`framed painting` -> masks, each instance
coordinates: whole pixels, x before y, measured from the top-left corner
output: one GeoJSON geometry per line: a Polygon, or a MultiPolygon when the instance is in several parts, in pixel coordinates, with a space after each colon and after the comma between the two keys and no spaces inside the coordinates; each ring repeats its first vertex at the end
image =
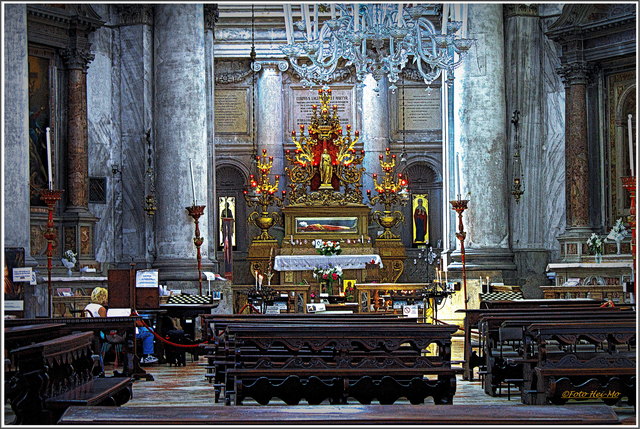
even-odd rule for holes
{"type": "Polygon", "coordinates": [[[295,217],[295,234],[316,233],[347,234],[358,234],[358,218],[355,216],[348,216],[344,217],[295,217]]]}
{"type": "Polygon", "coordinates": [[[424,245],[429,242],[428,213],[428,194],[413,194],[412,197],[413,237],[412,243],[413,241],[414,246],[420,245],[424,245]]]}

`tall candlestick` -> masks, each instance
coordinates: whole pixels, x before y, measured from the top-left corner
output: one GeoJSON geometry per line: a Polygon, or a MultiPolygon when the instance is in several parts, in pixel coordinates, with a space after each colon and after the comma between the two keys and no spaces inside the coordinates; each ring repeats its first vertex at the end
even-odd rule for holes
{"type": "Polygon", "coordinates": [[[457,200],[461,200],[460,181],[461,181],[460,170],[460,166],[459,155],[460,154],[456,153],[456,184],[457,196],[457,200]]]}
{"type": "Polygon", "coordinates": [[[403,12],[403,5],[400,3],[398,6],[397,21],[397,25],[400,26],[403,12]]]}
{"type": "Polygon", "coordinates": [[[196,202],[195,189],[193,171],[192,164],[192,160],[193,159],[189,158],[190,170],[191,184],[192,188],[193,200],[193,206],[197,206],[196,202]]]}
{"type": "Polygon", "coordinates": [[[51,190],[53,189],[52,176],[52,156],[50,136],[50,128],[46,126],[46,142],[47,158],[48,180],[48,189],[51,190]]]}
{"type": "Polygon", "coordinates": [[[632,114],[628,114],[628,136],[629,152],[630,164],[631,176],[635,176],[634,161],[633,139],[632,124],[632,114]]]}
{"type": "Polygon", "coordinates": [[[336,15],[335,6],[332,2],[330,5],[331,17],[331,19],[336,19],[336,15]]]}

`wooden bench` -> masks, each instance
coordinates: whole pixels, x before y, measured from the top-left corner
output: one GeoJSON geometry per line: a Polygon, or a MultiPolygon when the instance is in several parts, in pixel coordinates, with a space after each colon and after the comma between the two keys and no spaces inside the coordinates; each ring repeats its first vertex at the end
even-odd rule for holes
{"type": "MultiPolygon", "coordinates": [[[[560,311],[573,312],[577,308],[591,309],[594,311],[601,311],[600,303],[587,300],[554,300],[523,300],[521,301],[489,302],[501,308],[477,309],[460,309],[455,311],[465,313],[464,322],[464,341],[463,364],[463,380],[474,380],[474,368],[483,366],[484,360],[481,355],[480,342],[472,342],[472,330],[477,329],[479,320],[481,316],[489,314],[499,314],[511,312],[521,313],[528,311],[560,311]]],[[[616,310],[621,309],[616,306],[616,310]]]]}
{"type": "Polygon", "coordinates": [[[522,357],[521,352],[524,328],[530,324],[540,322],[563,322],[613,320],[635,320],[635,312],[624,311],[599,311],[595,312],[591,309],[577,309],[572,312],[541,311],[533,310],[525,312],[495,314],[486,314],[480,317],[478,323],[485,367],[484,388],[486,393],[495,397],[500,387],[508,379],[510,384],[516,384],[522,381],[522,366],[516,358],[522,357]],[[514,321],[513,325],[508,323],[514,321]]]}
{"type": "Polygon", "coordinates": [[[16,424],[55,424],[66,408],[71,405],[120,405],[130,400],[132,379],[128,377],[97,378],[93,375],[95,367],[98,363],[91,350],[93,332],[81,332],[18,348],[9,352],[18,369],[10,381],[7,395],[12,408],[16,415],[16,424]]]}
{"type": "Polygon", "coordinates": [[[208,362],[205,366],[205,378],[214,386],[214,400],[217,404],[225,386],[226,369],[231,363],[226,361],[221,350],[224,345],[224,334],[228,324],[241,323],[260,324],[266,321],[270,323],[293,324],[307,323],[311,322],[323,324],[347,323],[385,323],[416,324],[418,319],[411,319],[394,316],[385,316],[370,314],[363,315],[343,314],[322,315],[312,314],[295,314],[266,315],[262,314],[234,315],[202,315],[202,332],[206,333],[207,343],[202,345],[205,350],[204,355],[208,362]]]}
{"type": "Polygon", "coordinates": [[[436,406],[434,405],[413,406],[409,405],[364,405],[270,406],[217,407],[185,406],[159,407],[155,406],[131,407],[69,407],[58,423],[65,425],[146,425],[152,427],[160,425],[316,425],[444,425],[448,426],[467,425],[611,425],[620,423],[617,414],[607,405],[596,405],[585,407],[514,406],[508,407],[501,405],[465,405],[436,406]]]}
{"type": "Polygon", "coordinates": [[[629,405],[635,405],[636,383],[636,321],[613,321],[586,321],[582,323],[540,323],[528,325],[524,333],[524,345],[522,401],[526,404],[565,404],[567,400],[602,399],[606,404],[613,405],[626,396],[629,405]],[[581,344],[592,347],[580,347],[581,344]]]}
{"type": "Polygon", "coordinates": [[[249,396],[261,404],[268,404],[273,397],[278,397],[290,405],[298,404],[303,398],[310,404],[318,404],[328,399],[332,403],[347,403],[348,398],[354,398],[365,405],[375,399],[384,404],[392,404],[401,397],[405,397],[413,404],[423,403],[427,396],[433,397],[436,404],[451,404],[455,393],[456,375],[462,368],[451,368],[451,336],[459,327],[452,325],[439,325],[390,323],[360,324],[318,324],[264,324],[256,326],[248,324],[232,324],[227,327],[225,345],[226,360],[225,403],[239,405],[249,396]],[[438,348],[433,354],[423,353],[431,344],[438,348]],[[433,376],[433,380],[425,379],[426,375],[433,376]]]}
{"type": "Polygon", "coordinates": [[[93,331],[94,334],[93,345],[96,354],[99,353],[100,335],[101,330],[107,332],[111,330],[125,331],[127,334],[127,339],[123,345],[123,351],[126,355],[126,359],[124,359],[122,372],[113,371],[115,376],[130,376],[136,379],[144,379],[148,381],[153,381],[153,376],[145,371],[140,365],[140,360],[136,353],[135,325],[137,321],[141,320],[141,316],[131,316],[129,317],[112,317],[78,318],[67,317],[63,318],[37,318],[15,319],[5,320],[5,327],[14,327],[27,325],[58,324],[63,324],[63,326],[56,328],[59,335],[65,335],[77,332],[93,331]]]}

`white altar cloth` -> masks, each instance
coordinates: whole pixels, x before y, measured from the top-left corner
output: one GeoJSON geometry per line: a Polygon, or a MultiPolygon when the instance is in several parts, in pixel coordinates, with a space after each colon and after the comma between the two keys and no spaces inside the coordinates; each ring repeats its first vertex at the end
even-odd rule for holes
{"type": "Polygon", "coordinates": [[[315,268],[325,268],[331,265],[335,267],[338,266],[344,269],[364,269],[366,264],[373,262],[377,264],[382,268],[383,266],[380,256],[376,254],[370,254],[368,255],[334,255],[330,256],[318,255],[280,255],[275,257],[274,262],[274,269],[277,271],[299,271],[312,270],[315,268]]]}

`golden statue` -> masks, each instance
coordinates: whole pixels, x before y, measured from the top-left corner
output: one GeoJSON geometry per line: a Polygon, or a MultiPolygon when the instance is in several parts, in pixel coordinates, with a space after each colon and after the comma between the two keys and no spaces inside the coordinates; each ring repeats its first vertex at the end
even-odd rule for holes
{"type": "Polygon", "coordinates": [[[333,172],[333,168],[331,156],[325,147],[321,156],[320,164],[319,168],[321,183],[321,188],[332,188],[331,183],[333,172]],[[329,186],[322,186],[327,185],[329,186]]]}

